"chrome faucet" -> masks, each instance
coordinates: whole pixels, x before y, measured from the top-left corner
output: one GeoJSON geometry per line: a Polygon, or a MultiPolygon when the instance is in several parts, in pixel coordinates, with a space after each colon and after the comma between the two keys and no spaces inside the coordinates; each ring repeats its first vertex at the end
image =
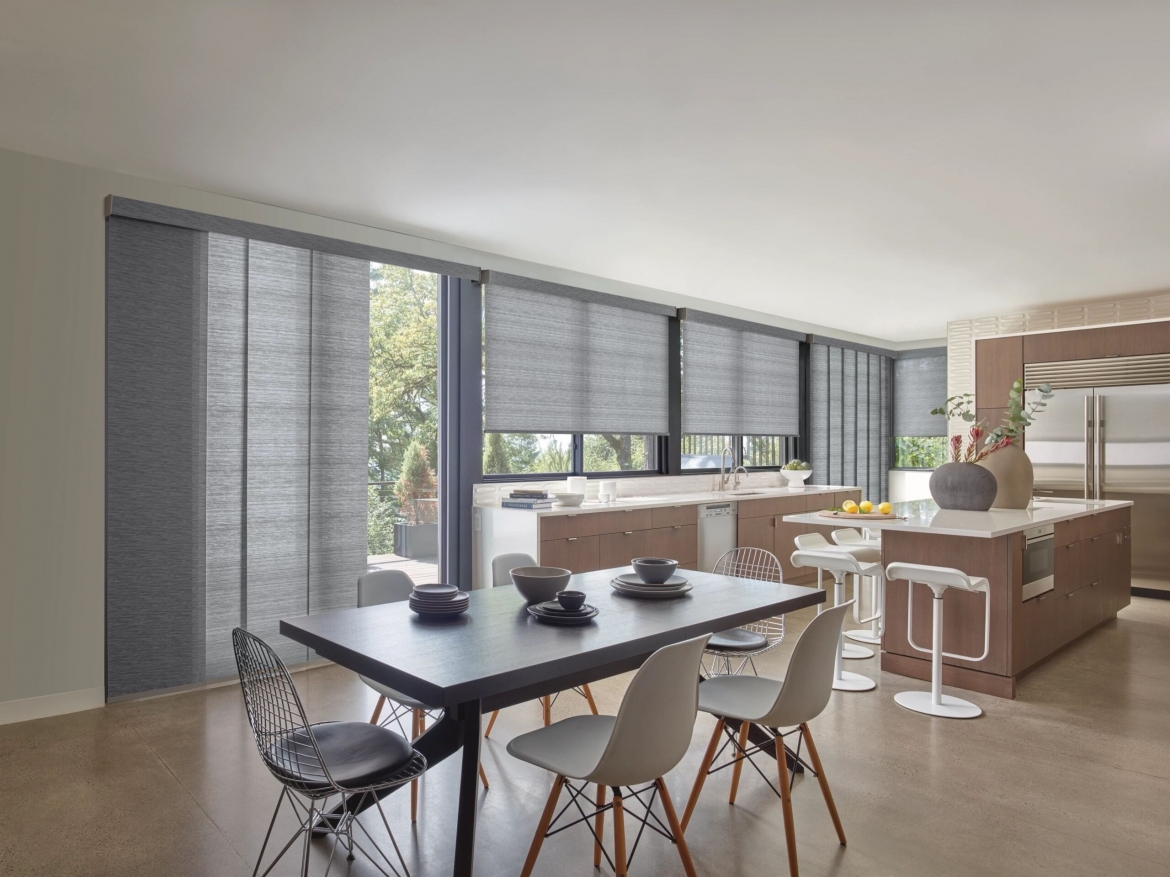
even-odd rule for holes
{"type": "Polygon", "coordinates": [[[732,487],[734,491],[738,490],[740,485],[739,480],[739,475],[741,472],[746,476],[748,473],[745,467],[740,465],[731,470],[734,477],[732,487]]]}
{"type": "Polygon", "coordinates": [[[727,488],[727,482],[731,473],[726,471],[725,464],[729,458],[734,462],[734,452],[730,445],[726,445],[721,452],[720,477],[718,490],[723,493],[727,488]]]}

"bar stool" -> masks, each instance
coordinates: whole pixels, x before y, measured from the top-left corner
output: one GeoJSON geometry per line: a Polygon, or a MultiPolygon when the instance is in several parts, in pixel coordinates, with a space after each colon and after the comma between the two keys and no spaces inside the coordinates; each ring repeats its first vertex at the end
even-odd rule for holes
{"type": "MultiPolygon", "coordinates": [[[[871,549],[860,547],[855,548],[836,545],[829,542],[819,533],[797,535],[794,540],[798,550],[843,553],[849,554],[865,562],[874,563],[880,568],[880,552],[874,554],[871,549]]],[[[849,660],[867,659],[874,656],[873,650],[850,642],[845,642],[842,657],[849,660]]],[[[860,579],[855,577],[854,590],[854,598],[855,616],[860,587],[860,579]]],[[[817,570],[818,588],[823,588],[822,577],[823,571],[819,566],[817,570]]],[[[838,598],[835,605],[842,601],[838,598]]],[[[818,605],[818,614],[822,608],[818,605]]]]}
{"type": "MultiPolygon", "coordinates": [[[[882,574],[880,564],[860,561],[849,553],[838,548],[837,550],[799,550],[793,553],[791,560],[794,566],[815,568],[832,573],[835,581],[834,596],[834,606],[841,606],[844,602],[844,578],[848,574],[859,576],[882,574]]],[[[845,644],[843,635],[839,634],[834,666],[833,689],[843,691],[867,691],[876,688],[875,681],[863,675],[842,670],[842,661],[845,644]]]]}
{"type": "MultiPolygon", "coordinates": [[[[871,598],[872,614],[866,618],[860,618],[860,594],[856,589],[853,612],[855,624],[870,624],[869,632],[858,630],[846,631],[846,637],[861,643],[880,644],[884,625],[885,590],[884,580],[874,576],[871,580],[871,598]]],[[[869,539],[855,529],[834,530],[831,537],[838,546],[849,549],[858,558],[881,563],[881,545],[880,540],[869,539]]]]}
{"type": "Polygon", "coordinates": [[[908,611],[907,634],[909,643],[915,650],[932,654],[931,692],[907,691],[895,694],[895,701],[905,708],[933,716],[962,719],[977,718],[982,712],[981,708],[971,702],[942,693],[942,657],[981,663],[989,654],[990,620],[990,591],[988,578],[969,576],[957,569],[908,563],[891,563],[886,574],[889,580],[904,580],[908,581],[907,596],[908,611]],[[943,595],[947,587],[985,593],[985,632],[983,653],[979,656],[960,655],[943,651],[943,595]],[[922,648],[915,643],[913,637],[913,586],[916,582],[930,587],[933,593],[933,625],[932,648],[922,648]]]}

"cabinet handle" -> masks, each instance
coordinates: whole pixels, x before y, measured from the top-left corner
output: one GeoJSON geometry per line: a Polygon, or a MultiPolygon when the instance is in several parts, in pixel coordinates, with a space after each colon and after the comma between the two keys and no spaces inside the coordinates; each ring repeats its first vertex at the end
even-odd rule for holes
{"type": "Polygon", "coordinates": [[[570,542],[573,541],[577,541],[577,537],[569,537],[565,540],[570,542]]]}
{"type": "Polygon", "coordinates": [[[632,535],[633,531],[624,531],[623,535],[628,535],[626,536],[632,535]]]}
{"type": "Polygon", "coordinates": [[[683,528],[682,527],[682,525],[675,525],[671,528],[675,530],[683,528]]]}

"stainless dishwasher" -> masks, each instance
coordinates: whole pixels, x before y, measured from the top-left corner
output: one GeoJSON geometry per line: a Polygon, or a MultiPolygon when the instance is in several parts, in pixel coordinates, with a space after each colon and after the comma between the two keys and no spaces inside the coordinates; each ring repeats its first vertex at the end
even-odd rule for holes
{"type": "Polygon", "coordinates": [[[698,508],[698,569],[704,572],[711,572],[718,560],[727,552],[737,547],[737,503],[732,501],[701,504],[698,508]]]}

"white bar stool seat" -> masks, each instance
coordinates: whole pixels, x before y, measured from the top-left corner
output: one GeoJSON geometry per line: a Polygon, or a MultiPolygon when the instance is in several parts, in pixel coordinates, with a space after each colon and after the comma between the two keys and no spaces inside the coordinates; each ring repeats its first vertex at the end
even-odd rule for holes
{"type": "MultiPolygon", "coordinates": [[[[834,577],[834,606],[844,605],[844,580],[846,575],[851,574],[859,577],[869,575],[883,575],[880,563],[869,563],[858,560],[846,550],[827,550],[797,550],[791,557],[792,564],[799,568],[807,567],[830,572],[834,577]]],[[[833,690],[846,691],[867,691],[876,688],[875,681],[863,675],[842,670],[842,661],[845,644],[843,635],[839,633],[834,668],[833,690]]],[[[863,649],[871,655],[871,650],[863,649]]]]}
{"type": "MultiPolygon", "coordinates": [[[[846,631],[845,636],[860,643],[880,644],[884,627],[885,593],[884,579],[871,578],[871,615],[865,618],[860,617],[860,593],[855,590],[853,616],[854,624],[870,624],[870,631],[856,630],[846,631]]],[[[854,529],[833,530],[832,537],[837,546],[848,549],[860,558],[881,563],[881,541],[867,538],[860,532],[854,529]]]]}
{"type": "MultiPolygon", "coordinates": [[[[842,546],[831,543],[818,533],[796,535],[794,541],[798,550],[845,553],[865,562],[880,568],[881,555],[879,550],[875,552],[872,548],[864,546],[842,546]]],[[[846,660],[857,660],[871,658],[874,654],[873,650],[851,642],[844,642],[842,656],[846,660]]],[[[854,582],[854,615],[856,620],[858,616],[856,608],[861,580],[858,576],[854,582]]],[[[824,588],[822,580],[823,568],[817,567],[817,588],[824,588]]],[[[843,594],[835,598],[834,605],[839,605],[844,600],[843,594]]]]}
{"type": "Polygon", "coordinates": [[[917,564],[896,562],[889,565],[885,574],[888,580],[904,580],[908,581],[907,596],[908,611],[907,634],[909,643],[916,651],[932,654],[931,692],[907,691],[895,694],[895,701],[905,708],[933,716],[961,719],[975,718],[982,714],[982,709],[972,702],[942,693],[942,657],[975,662],[983,661],[989,653],[990,621],[990,589],[988,579],[981,577],[971,577],[957,569],[917,564]],[[943,595],[948,587],[985,594],[985,632],[983,653],[978,656],[962,655],[943,651],[943,595]],[[913,637],[913,587],[915,583],[928,585],[933,593],[933,628],[931,648],[923,648],[915,643],[913,637]]]}

